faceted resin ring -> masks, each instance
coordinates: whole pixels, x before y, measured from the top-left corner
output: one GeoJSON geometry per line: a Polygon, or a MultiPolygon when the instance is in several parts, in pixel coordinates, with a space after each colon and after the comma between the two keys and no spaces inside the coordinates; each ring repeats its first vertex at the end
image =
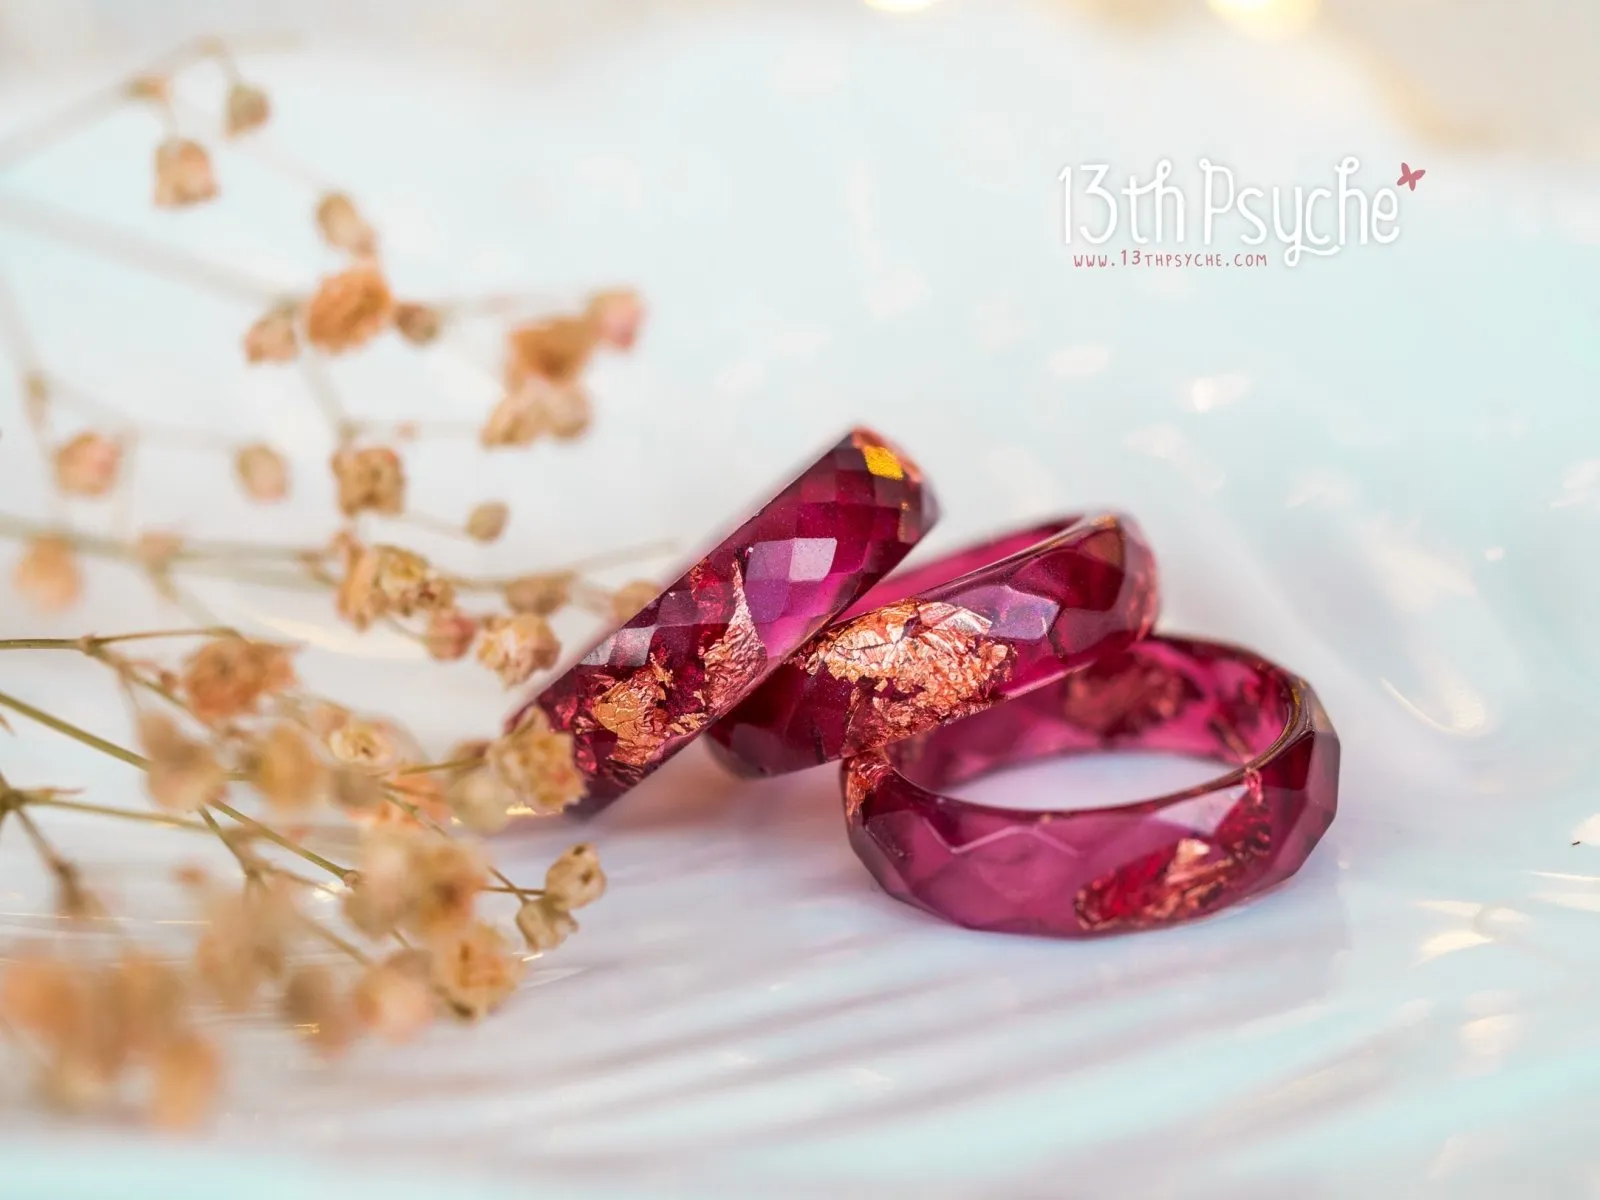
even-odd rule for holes
{"type": "Polygon", "coordinates": [[[1157,636],[1041,690],[919,737],[849,759],[843,769],[844,804],[851,845],[889,894],[957,924],[978,930],[1078,937],[1165,926],[1209,914],[1287,879],[1299,868],[1335,817],[1339,758],[1339,740],[1309,684],[1249,651],[1219,643],[1157,636]],[[988,807],[939,794],[993,770],[1053,755],[1125,749],[1155,750],[1220,759],[1232,768],[1216,780],[1167,796],[1109,808],[1043,811],[988,807]]]}
{"type": "Polygon", "coordinates": [[[1109,514],[1057,519],[972,546],[888,579],[813,638],[708,733],[719,760],[745,777],[775,775],[876,749],[1029,692],[1099,658],[1118,653],[1148,632],[1158,613],[1155,560],[1132,519],[1109,514]]]}
{"type": "Polygon", "coordinates": [[[572,735],[575,762],[587,784],[577,812],[597,812],[657,768],[716,719],[727,713],[807,639],[899,563],[937,518],[937,503],[913,462],[871,430],[854,429],[708,552],[623,626],[603,639],[508,722],[517,726],[534,705],[543,710],[554,728],[572,735]]]}

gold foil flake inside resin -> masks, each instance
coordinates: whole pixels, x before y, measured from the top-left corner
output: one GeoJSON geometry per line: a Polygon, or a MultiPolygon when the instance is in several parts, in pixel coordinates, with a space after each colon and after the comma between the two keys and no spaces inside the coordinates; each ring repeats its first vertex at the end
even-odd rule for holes
{"type": "Polygon", "coordinates": [[[672,681],[672,674],[653,658],[643,666],[611,686],[593,703],[591,710],[594,720],[618,738],[611,756],[614,761],[628,766],[642,766],[648,763],[670,735],[671,719],[665,706],[667,687],[672,681]]]}
{"type": "Polygon", "coordinates": [[[704,654],[705,682],[700,703],[705,710],[716,713],[731,707],[760,675],[767,661],[767,654],[751,615],[739,566],[735,561],[732,571],[732,586],[735,598],[735,608],[724,632],[704,654]]]}

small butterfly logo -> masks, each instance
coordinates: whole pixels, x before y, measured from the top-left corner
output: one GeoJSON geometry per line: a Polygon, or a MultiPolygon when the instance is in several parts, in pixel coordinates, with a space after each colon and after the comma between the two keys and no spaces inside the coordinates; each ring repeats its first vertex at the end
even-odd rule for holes
{"type": "Polygon", "coordinates": [[[1426,173],[1425,169],[1412,170],[1406,162],[1401,163],[1401,173],[1396,186],[1408,186],[1411,191],[1415,192],[1417,182],[1421,180],[1426,173]]]}

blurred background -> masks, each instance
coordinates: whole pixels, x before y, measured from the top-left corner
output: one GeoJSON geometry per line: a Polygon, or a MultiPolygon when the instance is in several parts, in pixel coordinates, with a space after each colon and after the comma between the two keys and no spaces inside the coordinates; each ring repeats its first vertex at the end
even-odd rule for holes
{"type": "MultiPolygon", "coordinates": [[[[0,261],[42,356],[144,417],[226,438],[247,429],[291,449],[308,482],[269,519],[234,495],[224,465],[152,447],[126,509],[84,516],[303,540],[326,531],[328,436],[297,379],[247,369],[236,343],[255,311],[99,254],[81,219],[293,286],[328,267],[306,213],[323,180],[347,186],[385,233],[385,262],[399,285],[435,295],[515,291],[557,308],[601,285],[637,286],[651,310],[640,346],[594,371],[595,427],[578,446],[484,461],[445,439],[407,452],[415,486],[455,510],[491,494],[513,502],[511,533],[470,565],[519,571],[609,546],[672,539],[688,550],[839,427],[864,421],[904,444],[936,482],[947,513],[934,545],[1061,510],[1105,503],[1136,513],[1163,559],[1168,626],[1248,642],[1312,679],[1345,740],[1341,818],[1300,878],[1260,904],[1190,929],[1081,947],[981,938],[941,928],[875,894],[844,844],[828,771],[751,790],[689,752],[596,827],[615,891],[493,1047],[429,1046],[389,1073],[336,1082],[263,1066],[216,1137],[243,1155],[273,1143],[336,1158],[537,1183],[562,1194],[1403,1196],[1590,1195],[1600,1186],[1589,1107],[1600,1076],[1597,1035],[1600,628],[1600,8],[1583,0],[586,0],[229,4],[152,0],[0,0],[0,261]],[[1259,271],[1084,270],[1062,238],[1062,168],[1107,162],[1112,180],[1210,159],[1260,187],[1327,186],[1352,154],[1364,188],[1395,187],[1403,162],[1427,175],[1400,194],[1400,238],[1259,271]],[[177,217],[147,205],[154,120],[127,109],[14,161],[6,139],[197,35],[219,35],[274,100],[273,127],[217,158],[226,202],[177,217]]],[[[232,622],[311,643],[307,672],[391,701],[414,687],[418,648],[379,629],[359,638],[306,600],[214,581],[205,599],[232,622]]],[[[492,335],[419,357],[391,347],[336,366],[353,410],[370,419],[478,420],[493,398],[492,335]]],[[[463,674],[408,699],[417,731],[434,742],[493,727],[505,700],[463,674]]],[[[19,428],[22,395],[0,379],[0,509],[40,518],[47,489],[19,428]]],[[[93,621],[110,628],[160,621],[159,600],[92,579],[93,621]]],[[[0,619],[22,631],[80,631],[83,618],[43,620],[6,597],[0,619]]],[[[227,1167],[155,1157],[151,1180],[227,1167]]],[[[44,762],[61,748],[30,733],[13,752],[44,762]]]]}

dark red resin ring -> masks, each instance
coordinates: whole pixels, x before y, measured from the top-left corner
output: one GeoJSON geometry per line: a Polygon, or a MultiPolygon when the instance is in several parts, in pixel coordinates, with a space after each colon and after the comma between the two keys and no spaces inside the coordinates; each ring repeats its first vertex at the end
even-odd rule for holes
{"type": "Polygon", "coordinates": [[[507,723],[514,727],[533,704],[543,709],[555,729],[572,734],[575,764],[585,777],[587,791],[576,812],[597,812],[645,777],[736,704],[798,647],[900,562],[937,518],[937,503],[914,463],[877,434],[859,427],[846,435],[619,629],[602,639],[507,723]]]}
{"type": "Polygon", "coordinates": [[[842,772],[850,844],[889,894],[962,926],[990,931],[1078,937],[1165,926],[1206,915],[1285,880],[1301,866],[1335,817],[1340,750],[1337,736],[1309,684],[1249,651],[1219,643],[1157,636],[1045,688],[954,725],[847,760],[842,772]],[[1051,755],[1125,749],[1156,750],[1220,759],[1234,767],[1218,779],[1169,796],[1103,809],[1036,811],[981,806],[938,793],[994,770],[1051,755]]]}
{"type": "Polygon", "coordinates": [[[796,652],[708,734],[719,761],[743,776],[771,776],[879,748],[1042,687],[1100,657],[1117,654],[1150,631],[1159,610],[1154,558],[1132,519],[1107,513],[1092,517],[1066,517],[989,540],[888,579],[796,652]]]}

